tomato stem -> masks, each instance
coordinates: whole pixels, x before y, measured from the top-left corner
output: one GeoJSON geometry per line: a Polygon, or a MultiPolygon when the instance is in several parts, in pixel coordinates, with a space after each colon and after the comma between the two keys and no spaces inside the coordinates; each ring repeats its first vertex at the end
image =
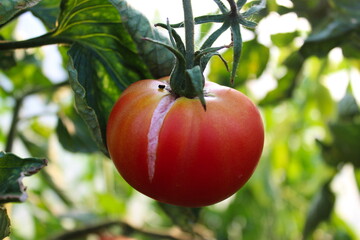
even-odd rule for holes
{"type": "Polygon", "coordinates": [[[186,67],[187,69],[191,69],[193,67],[194,63],[194,26],[195,26],[192,8],[191,1],[192,0],[183,0],[184,20],[185,34],[186,54],[185,59],[186,57],[186,67]]]}
{"type": "MultiPolygon", "coordinates": [[[[198,97],[205,111],[206,109],[206,104],[203,91],[205,80],[200,65],[200,61],[195,62],[196,56],[194,44],[194,36],[195,22],[192,11],[191,0],[183,0],[184,21],[185,33],[185,47],[181,39],[169,24],[166,26],[169,32],[173,45],[177,45],[175,50],[173,47],[165,46],[175,54],[177,61],[170,76],[170,86],[175,96],[180,97],[194,98],[198,97]]],[[[158,25],[164,27],[164,25],[158,25]]]]}
{"type": "Polygon", "coordinates": [[[198,98],[206,111],[206,105],[204,91],[205,79],[203,73],[205,68],[211,57],[220,55],[217,51],[223,48],[233,46],[234,48],[234,61],[231,76],[231,82],[233,82],[239,63],[242,46],[242,41],[240,29],[240,24],[249,27],[255,27],[257,24],[245,19],[258,12],[265,7],[265,0],[261,0],[261,4],[252,6],[249,10],[243,13],[239,13],[240,8],[245,4],[247,0],[227,0],[230,6],[230,10],[223,4],[221,0],[214,0],[223,14],[219,14],[194,18],[191,4],[191,0],[182,0],[183,4],[184,18],[184,22],[178,24],[170,25],[168,20],[166,24],[155,25],[167,29],[169,33],[170,40],[172,44],[171,46],[162,42],[146,38],[143,38],[154,43],[164,46],[174,54],[176,58],[176,63],[170,75],[170,85],[172,92],[176,97],[198,98]],[[194,34],[195,24],[207,23],[205,22],[223,22],[222,26],[217,30],[205,41],[200,50],[195,52],[194,41],[194,34]],[[219,36],[229,28],[231,29],[233,43],[227,46],[213,47],[211,46],[219,36]],[[185,27],[185,45],[181,38],[173,28],[185,27]]]}
{"type": "Polygon", "coordinates": [[[227,0],[230,6],[230,13],[232,16],[236,16],[237,18],[238,13],[238,9],[236,4],[234,0],[227,0]]]}

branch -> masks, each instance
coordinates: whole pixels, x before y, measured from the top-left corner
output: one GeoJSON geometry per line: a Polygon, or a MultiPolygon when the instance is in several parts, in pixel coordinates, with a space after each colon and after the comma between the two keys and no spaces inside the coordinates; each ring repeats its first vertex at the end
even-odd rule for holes
{"type": "Polygon", "coordinates": [[[47,87],[41,87],[27,92],[21,96],[19,97],[15,97],[15,105],[13,110],[12,119],[9,131],[7,135],[7,140],[5,146],[5,152],[10,152],[12,151],[13,143],[15,139],[17,129],[17,125],[19,121],[19,113],[22,106],[22,104],[25,98],[30,95],[45,91],[52,91],[57,89],[60,87],[68,85],[68,81],[64,81],[47,87]]]}
{"type": "Polygon", "coordinates": [[[51,240],[68,240],[81,238],[86,236],[90,234],[99,233],[103,232],[105,230],[116,226],[122,228],[124,232],[128,235],[135,233],[144,235],[153,239],[160,239],[181,240],[190,239],[188,238],[180,237],[170,231],[164,232],[147,230],[138,228],[124,221],[115,221],[112,220],[105,222],[94,225],[89,226],[64,233],[51,238],[51,240]]]}
{"type": "Polygon", "coordinates": [[[13,144],[16,134],[17,124],[19,121],[19,114],[23,101],[24,98],[16,98],[15,101],[15,105],[13,110],[12,119],[9,131],[7,137],[5,148],[5,152],[11,152],[12,150],[13,144]]]}
{"type": "Polygon", "coordinates": [[[23,49],[28,48],[32,48],[55,44],[71,44],[75,41],[66,38],[53,36],[53,32],[50,32],[45,34],[38,37],[33,38],[21,41],[0,41],[0,51],[5,50],[23,49]]]}
{"type": "Polygon", "coordinates": [[[70,81],[66,80],[62,82],[61,82],[51,85],[48,86],[35,88],[28,91],[24,93],[23,97],[25,98],[26,97],[31,95],[40,93],[41,92],[50,91],[54,91],[61,87],[68,86],[70,81]]]}

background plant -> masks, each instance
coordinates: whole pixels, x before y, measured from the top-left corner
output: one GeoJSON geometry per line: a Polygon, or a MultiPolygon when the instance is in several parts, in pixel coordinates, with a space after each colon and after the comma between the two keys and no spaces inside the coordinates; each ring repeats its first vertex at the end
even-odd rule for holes
{"type": "MultiPolygon", "coordinates": [[[[355,98],[359,87],[359,44],[360,6],[357,0],[340,0],[295,1],[287,7],[274,0],[268,0],[266,10],[251,18],[261,26],[253,31],[253,38],[245,42],[233,86],[253,97],[260,105],[266,127],[266,143],[264,155],[251,181],[234,197],[223,203],[201,209],[185,209],[156,203],[140,196],[123,182],[106,156],[107,152],[103,139],[106,121],[112,105],[124,88],[138,79],[164,76],[170,73],[172,55],[165,49],[139,39],[145,37],[166,42],[166,38],[139,12],[128,6],[126,2],[113,0],[75,1],[71,0],[53,1],[17,1],[4,0],[0,5],[0,81],[1,122],[0,141],[3,150],[17,154],[1,153],[0,179],[8,179],[4,165],[23,160],[16,156],[47,158],[48,166],[26,180],[28,200],[20,204],[5,204],[12,221],[11,239],[83,239],[87,237],[124,235],[142,239],[185,239],[192,235],[201,239],[297,239],[302,238],[323,239],[329,236],[334,239],[358,239],[355,229],[334,207],[339,200],[333,180],[346,171],[359,185],[360,137],[359,107],[355,98]],[[271,43],[261,42],[261,27],[275,14],[286,15],[292,13],[306,20],[311,27],[309,31],[298,30],[271,35],[271,43]],[[43,72],[44,57],[41,46],[56,44],[70,77],[54,84],[43,72]],[[44,24],[47,34],[19,42],[14,34],[19,17],[29,11],[44,24]],[[348,73],[336,81],[349,83],[343,99],[334,99],[327,86],[328,78],[342,72],[348,73]],[[263,89],[268,78],[276,80],[276,87],[260,96],[254,88],[263,89]],[[138,207],[141,221],[127,220],[138,207]],[[172,231],[175,226],[181,231],[172,231]]],[[[208,79],[228,86],[230,74],[219,59],[214,58],[208,67],[208,79]]],[[[8,233],[9,222],[4,206],[0,208],[0,231],[5,237],[8,233]]],[[[200,26],[201,33],[197,41],[201,43],[210,30],[219,27],[211,22],[200,26]]],[[[36,164],[39,169],[45,165],[43,160],[34,158],[23,162],[36,164]]],[[[27,173],[26,164],[12,167],[19,175],[27,173]]],[[[11,182],[1,180],[0,196],[6,196],[3,191],[11,182]]],[[[230,62],[233,56],[232,48],[221,53],[230,62]]],[[[19,201],[24,192],[15,186],[19,201]]],[[[244,11],[255,3],[250,2],[245,5],[244,11]]]]}

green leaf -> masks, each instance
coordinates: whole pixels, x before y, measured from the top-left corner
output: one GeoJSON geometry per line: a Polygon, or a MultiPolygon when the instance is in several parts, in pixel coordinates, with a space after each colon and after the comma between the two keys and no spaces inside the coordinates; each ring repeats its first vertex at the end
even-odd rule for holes
{"type": "Polygon", "coordinates": [[[333,192],[331,191],[330,186],[330,181],[323,186],[321,190],[314,198],[311,204],[309,212],[308,212],[303,231],[303,238],[305,239],[309,237],[321,222],[326,221],[328,220],[333,210],[335,202],[335,196],[333,192]]]}
{"type": "Polygon", "coordinates": [[[351,120],[355,118],[356,116],[360,115],[360,110],[355,98],[352,94],[348,93],[340,100],[340,101],[338,105],[338,115],[341,120],[351,120]]]}
{"type": "Polygon", "coordinates": [[[18,136],[19,138],[22,142],[31,156],[46,156],[49,146],[48,142],[45,142],[44,139],[39,140],[39,136],[36,136],[36,141],[32,139],[29,139],[25,134],[19,133],[18,132],[18,136]]]}
{"type": "MultiPolygon", "coordinates": [[[[270,54],[269,48],[261,44],[255,39],[243,43],[243,48],[241,57],[242,61],[237,70],[233,87],[236,88],[244,84],[247,80],[257,78],[261,76],[265,69],[269,60],[270,54]]],[[[211,61],[209,79],[220,84],[229,86],[229,82],[230,74],[224,66],[223,62],[217,60],[217,61],[211,61]]],[[[225,60],[231,61],[233,49],[228,49],[222,54],[225,60]]]]}
{"type": "Polygon", "coordinates": [[[339,1],[335,0],[331,0],[329,1],[333,8],[343,13],[344,14],[354,17],[360,17],[360,2],[357,0],[343,0],[339,1]]]}
{"type": "Polygon", "coordinates": [[[314,91],[310,97],[314,99],[317,105],[317,107],[319,111],[324,119],[328,119],[332,117],[334,112],[335,106],[335,104],[328,88],[326,88],[323,84],[319,83],[318,82],[314,88],[313,87],[314,91]]]}
{"type": "Polygon", "coordinates": [[[100,150],[107,156],[109,155],[106,146],[106,126],[107,120],[105,116],[108,116],[111,110],[111,107],[116,100],[116,96],[120,95],[120,91],[113,83],[106,74],[104,69],[94,58],[88,50],[80,45],[74,45],[69,52],[70,57],[68,67],[70,84],[75,94],[75,102],[77,111],[86,123],[89,128],[92,135],[100,150]],[[105,90],[109,91],[110,95],[106,94],[105,90]]]}
{"type": "Polygon", "coordinates": [[[339,18],[331,22],[327,23],[325,27],[309,36],[301,48],[300,51],[304,57],[308,57],[314,55],[321,57],[325,57],[331,49],[340,46],[347,41],[348,41],[351,34],[359,29],[359,23],[355,24],[352,23],[346,19],[341,19],[339,18]]]}
{"type": "Polygon", "coordinates": [[[346,42],[342,44],[342,50],[344,57],[349,58],[360,59],[360,30],[359,32],[351,34],[349,41],[346,42]]]}
{"type": "Polygon", "coordinates": [[[56,22],[60,12],[60,8],[59,8],[61,0],[41,0],[40,3],[33,7],[29,9],[34,15],[35,16],[39,18],[48,29],[54,29],[56,26],[56,22]]]}
{"type": "MultiPolygon", "coordinates": [[[[317,56],[322,57],[326,56],[329,51],[335,47],[339,47],[350,42],[358,43],[358,38],[353,38],[353,35],[357,35],[360,29],[360,6],[359,1],[355,0],[335,1],[331,0],[332,8],[332,14],[327,14],[328,18],[325,19],[323,23],[316,27],[312,34],[307,38],[304,44],[300,50],[302,54],[306,57],[313,55],[317,56]]],[[[360,48],[357,43],[357,48],[359,51],[360,48]]]]}
{"type": "Polygon", "coordinates": [[[85,1],[65,0],[61,2],[61,12],[58,21],[58,27],[51,37],[69,39],[75,43],[71,48],[69,52],[70,59],[68,67],[71,79],[71,85],[75,93],[77,109],[81,116],[85,121],[89,127],[101,151],[107,154],[105,137],[107,118],[111,110],[113,105],[123,90],[132,83],[141,79],[150,78],[150,74],[142,60],[137,53],[136,46],[127,31],[121,23],[121,20],[117,10],[109,2],[102,0],[85,1]]]}
{"type": "Polygon", "coordinates": [[[329,0],[317,0],[315,1],[311,0],[308,0],[304,1],[292,1],[292,2],[294,6],[290,9],[279,8],[276,12],[282,12],[279,14],[285,14],[290,12],[294,12],[300,17],[307,19],[313,28],[313,29],[321,23],[324,19],[325,18],[330,15],[329,13],[331,12],[331,8],[329,4],[329,0]]]}
{"type": "Polygon", "coordinates": [[[360,166],[360,124],[352,123],[333,123],[329,124],[330,130],[333,136],[332,150],[333,156],[338,158],[338,159],[343,161],[352,163],[355,167],[359,168],[360,166]]]}
{"type": "Polygon", "coordinates": [[[57,37],[69,39],[81,45],[87,49],[87,57],[99,61],[104,67],[118,89],[123,90],[132,83],[138,80],[149,77],[151,77],[146,67],[136,52],[136,48],[131,38],[121,23],[120,17],[116,9],[107,1],[101,0],[85,1],[65,0],[61,2],[61,13],[58,22],[57,30],[53,33],[53,37],[57,37]]]}
{"type": "Polygon", "coordinates": [[[10,234],[10,220],[7,214],[6,208],[2,206],[0,206],[0,239],[4,239],[6,237],[10,234]]]}
{"type": "Polygon", "coordinates": [[[11,81],[13,86],[13,94],[22,95],[39,88],[44,87],[53,86],[49,79],[45,76],[41,70],[41,64],[40,60],[33,55],[26,55],[21,61],[17,61],[15,66],[5,71],[4,72],[11,81]],[[23,81],[25,77],[26,81],[23,81]]]}
{"type": "Polygon", "coordinates": [[[243,48],[242,55],[241,57],[243,60],[238,69],[237,74],[236,81],[241,84],[247,80],[253,78],[257,78],[261,76],[265,69],[269,60],[270,54],[270,49],[265,46],[261,44],[255,39],[244,43],[243,48]]]}
{"type": "Polygon", "coordinates": [[[288,47],[299,34],[297,31],[294,32],[280,33],[272,35],[271,36],[271,40],[274,45],[278,47],[288,47]]]}
{"type": "Polygon", "coordinates": [[[13,17],[13,16],[19,12],[29,8],[35,5],[41,1],[42,0],[2,0],[0,6],[0,24],[4,24],[5,23],[13,17]]]}
{"type": "Polygon", "coordinates": [[[10,153],[0,152],[0,203],[17,202],[26,200],[27,196],[25,190],[26,189],[23,185],[21,181],[24,176],[29,176],[36,173],[42,168],[47,165],[47,160],[43,159],[33,158],[20,158],[15,155],[10,153]]]}
{"type": "Polygon", "coordinates": [[[304,58],[297,52],[293,52],[285,61],[283,65],[287,68],[286,74],[278,80],[278,84],[277,88],[267,93],[267,94],[259,103],[259,105],[269,105],[276,104],[283,100],[287,99],[291,97],[296,86],[298,81],[298,77],[300,73],[304,62],[304,58]]]}
{"type": "Polygon", "coordinates": [[[64,148],[68,151],[72,152],[93,153],[98,151],[98,147],[92,138],[88,128],[83,120],[76,111],[72,107],[67,110],[65,114],[60,115],[57,124],[56,131],[59,141],[64,148]]]}
{"type": "Polygon", "coordinates": [[[156,29],[152,25],[147,18],[138,11],[133,8],[124,0],[109,0],[114,5],[121,15],[122,21],[132,38],[135,42],[138,50],[144,61],[150,70],[154,78],[158,78],[166,76],[169,76],[173,68],[175,61],[174,57],[167,49],[162,46],[153,44],[153,43],[144,40],[144,38],[148,38],[162,42],[165,44],[170,45],[170,41],[165,37],[156,29]]]}
{"type": "Polygon", "coordinates": [[[348,92],[341,100],[338,104],[338,121],[328,124],[332,139],[332,143],[324,143],[318,140],[318,142],[322,149],[323,157],[326,163],[334,167],[347,162],[352,164],[359,169],[360,165],[360,124],[358,120],[360,115],[359,107],[356,102],[353,96],[348,92]]]}

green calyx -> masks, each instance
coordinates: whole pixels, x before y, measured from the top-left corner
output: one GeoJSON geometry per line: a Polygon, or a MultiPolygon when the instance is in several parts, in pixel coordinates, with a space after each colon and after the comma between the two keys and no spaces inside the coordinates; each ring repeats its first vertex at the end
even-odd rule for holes
{"type": "Polygon", "coordinates": [[[265,8],[265,0],[261,0],[260,4],[254,5],[244,12],[240,14],[240,10],[248,0],[239,0],[236,2],[233,0],[227,0],[230,7],[230,11],[221,0],[214,0],[222,14],[200,16],[193,19],[191,5],[191,0],[183,0],[184,14],[185,21],[177,24],[156,24],[156,26],[164,28],[169,32],[171,46],[158,41],[145,38],[147,40],[163,46],[172,52],[176,58],[176,63],[170,77],[170,83],[171,91],[178,97],[199,98],[206,111],[206,104],[203,90],[205,81],[203,74],[207,64],[212,56],[219,56],[228,70],[227,62],[221,56],[218,51],[224,48],[233,47],[234,51],[233,59],[233,65],[230,82],[233,83],[240,60],[242,45],[242,41],[240,25],[250,28],[254,28],[257,24],[247,19],[265,8]],[[212,33],[205,41],[199,50],[194,51],[194,24],[211,23],[209,22],[222,23],[221,27],[212,33]],[[232,44],[218,47],[211,47],[219,36],[230,28],[232,35],[232,44]],[[175,28],[185,27],[185,45],[175,30],[175,28]]]}

